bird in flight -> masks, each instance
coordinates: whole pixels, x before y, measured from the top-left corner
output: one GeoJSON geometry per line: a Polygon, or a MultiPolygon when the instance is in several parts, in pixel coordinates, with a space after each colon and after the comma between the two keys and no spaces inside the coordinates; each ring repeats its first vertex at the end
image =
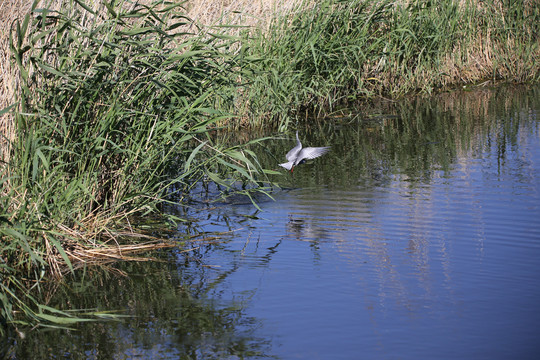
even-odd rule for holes
{"type": "Polygon", "coordinates": [[[297,145],[286,154],[286,158],[288,162],[280,164],[279,165],[286,169],[291,171],[292,174],[295,166],[299,165],[307,160],[316,158],[322,156],[330,150],[330,147],[307,147],[303,148],[301,143],[299,139],[298,132],[296,132],[297,145]]]}

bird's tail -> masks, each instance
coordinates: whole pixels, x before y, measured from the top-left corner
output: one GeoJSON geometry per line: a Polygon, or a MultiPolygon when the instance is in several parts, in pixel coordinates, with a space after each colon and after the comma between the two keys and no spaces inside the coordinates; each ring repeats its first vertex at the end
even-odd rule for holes
{"type": "Polygon", "coordinates": [[[293,166],[293,162],[292,161],[288,161],[290,162],[279,164],[279,165],[287,170],[291,170],[293,166]]]}

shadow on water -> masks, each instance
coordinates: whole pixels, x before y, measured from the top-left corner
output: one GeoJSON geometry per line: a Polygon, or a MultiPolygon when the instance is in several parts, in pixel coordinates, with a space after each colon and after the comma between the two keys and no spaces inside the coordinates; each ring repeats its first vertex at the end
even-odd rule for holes
{"type": "MultiPolygon", "coordinates": [[[[193,221],[181,225],[172,237],[184,242],[184,234],[221,232],[221,242],[193,242],[194,251],[167,250],[156,253],[161,262],[117,264],[117,268],[129,274],[126,278],[109,272],[80,275],[51,292],[49,304],[64,309],[85,308],[117,312],[128,317],[106,322],[83,323],[72,329],[25,330],[25,339],[5,339],[5,353],[12,358],[178,358],[187,359],[276,357],[281,358],[407,358],[531,358],[539,353],[535,342],[540,294],[536,284],[540,275],[540,121],[540,87],[503,87],[472,92],[457,92],[399,102],[383,102],[354,111],[346,110],[299,127],[301,141],[307,146],[332,146],[331,153],[298,167],[294,173],[273,177],[283,186],[272,194],[276,201],[260,201],[261,212],[242,197],[214,203],[199,201],[188,207],[171,207],[166,210],[193,221]]],[[[294,131],[255,149],[264,168],[276,169],[295,142],[294,131]]]]}

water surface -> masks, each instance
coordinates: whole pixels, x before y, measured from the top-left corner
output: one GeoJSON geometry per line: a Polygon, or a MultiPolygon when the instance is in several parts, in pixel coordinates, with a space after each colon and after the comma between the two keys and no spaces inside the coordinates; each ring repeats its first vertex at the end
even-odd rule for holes
{"type": "MultiPolygon", "coordinates": [[[[298,126],[304,145],[333,147],[330,153],[278,178],[283,188],[273,193],[274,201],[260,201],[261,212],[248,202],[199,204],[187,209],[178,208],[169,210],[198,220],[197,230],[226,232],[217,244],[196,243],[197,249],[186,253],[176,250],[161,253],[163,263],[123,264],[122,269],[133,275],[127,278],[110,274],[99,277],[90,285],[83,281],[55,296],[58,306],[96,307],[102,310],[116,309],[133,316],[121,321],[83,324],[76,331],[57,330],[29,332],[26,339],[9,345],[11,357],[23,358],[38,353],[39,357],[110,358],[173,358],[394,359],[535,359],[539,357],[540,280],[540,88],[519,87],[446,94],[431,98],[392,103],[298,126]]],[[[294,132],[268,143],[266,149],[258,149],[263,164],[274,169],[294,143],[294,132]]],[[[177,237],[194,229],[179,225],[177,237]]]]}

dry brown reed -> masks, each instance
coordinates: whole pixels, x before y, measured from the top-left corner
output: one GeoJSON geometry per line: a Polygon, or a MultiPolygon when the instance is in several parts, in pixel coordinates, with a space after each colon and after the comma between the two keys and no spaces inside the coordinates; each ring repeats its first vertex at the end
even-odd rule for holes
{"type": "Polygon", "coordinates": [[[236,1],[228,0],[191,0],[186,3],[187,15],[196,22],[204,26],[213,26],[238,25],[263,29],[267,29],[270,24],[270,20],[275,16],[281,14],[286,14],[296,9],[301,5],[308,6],[308,2],[301,0],[240,0],[236,1]]]}
{"type": "MultiPolygon", "coordinates": [[[[474,83],[485,81],[484,85],[493,84],[495,79],[510,79],[515,82],[526,82],[531,80],[522,75],[529,73],[522,68],[526,63],[522,61],[516,61],[516,53],[508,50],[518,48],[515,38],[509,34],[504,41],[494,36],[490,32],[497,29],[492,26],[484,29],[477,29],[478,33],[470,37],[472,41],[467,44],[467,48],[461,48],[460,44],[455,45],[452,53],[448,53],[441,62],[441,68],[446,75],[441,80],[442,87],[474,83]]],[[[476,18],[484,19],[488,22],[493,21],[487,19],[499,19],[503,21],[506,16],[502,1],[484,2],[472,2],[465,0],[459,1],[460,7],[473,6],[476,12],[476,18]]],[[[537,5],[535,0],[524,0],[522,4],[524,18],[531,16],[537,5]]],[[[540,47],[531,50],[532,59],[531,64],[540,63],[540,47]]],[[[538,34],[532,34],[529,28],[528,36],[538,36],[538,34]]],[[[426,79],[419,79],[420,83],[426,79]]]]}
{"type": "MultiPolygon", "coordinates": [[[[30,8],[32,2],[21,0],[5,0],[0,3],[0,33],[0,109],[3,109],[10,105],[14,98],[15,92],[18,85],[19,73],[18,67],[11,61],[11,56],[9,44],[9,30],[14,22],[23,18],[30,8]]],[[[14,136],[13,119],[10,114],[0,115],[0,161],[7,161],[7,152],[6,150],[8,143],[14,136]]]]}
{"type": "MultiPolygon", "coordinates": [[[[65,245],[65,252],[71,263],[73,270],[92,265],[104,265],[115,262],[122,261],[152,261],[156,259],[146,256],[134,256],[135,254],[146,253],[160,249],[167,248],[177,247],[178,243],[164,241],[160,239],[152,239],[152,240],[140,243],[120,245],[121,244],[110,244],[94,246],[85,246],[83,242],[75,241],[71,242],[65,245]]],[[[51,256],[57,257],[57,261],[50,261],[52,275],[61,276],[71,271],[59,254],[55,253],[55,249],[51,249],[51,256]]],[[[193,249],[186,249],[182,251],[189,251],[193,249]]],[[[134,235],[128,233],[129,236],[134,235]]]]}

